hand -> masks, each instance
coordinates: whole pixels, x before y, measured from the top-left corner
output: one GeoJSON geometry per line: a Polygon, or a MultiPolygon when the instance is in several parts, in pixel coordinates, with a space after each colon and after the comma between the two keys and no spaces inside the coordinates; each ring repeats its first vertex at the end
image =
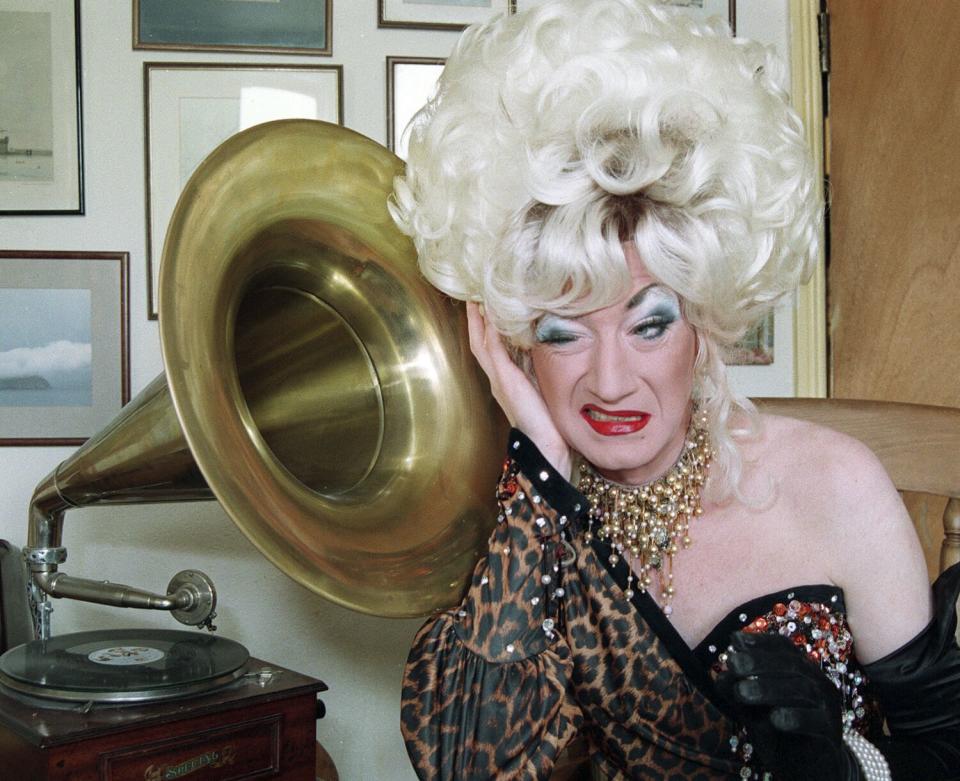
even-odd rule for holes
{"type": "Polygon", "coordinates": [[[527,376],[512,360],[497,330],[485,317],[477,303],[466,302],[470,349],[488,378],[493,395],[503,410],[512,426],[524,432],[537,446],[542,454],[564,478],[569,479],[572,471],[572,454],[567,444],[555,426],[541,395],[527,376]]]}
{"type": "Polygon", "coordinates": [[[722,695],[731,703],[738,718],[746,728],[756,756],[764,770],[771,771],[776,779],[808,779],[813,777],[835,781],[846,781],[860,778],[859,765],[842,741],[842,704],[840,691],[827,676],[786,638],[773,634],[753,634],[737,631],[732,635],[731,644],[734,650],[728,657],[728,671],[718,676],[717,685],[722,695]]]}

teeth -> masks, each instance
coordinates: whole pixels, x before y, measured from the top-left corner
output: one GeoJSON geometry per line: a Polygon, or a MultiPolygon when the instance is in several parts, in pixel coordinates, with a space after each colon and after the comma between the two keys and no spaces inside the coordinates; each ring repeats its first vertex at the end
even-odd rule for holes
{"type": "Polygon", "coordinates": [[[631,422],[643,420],[644,416],[643,415],[633,416],[611,415],[595,410],[588,410],[588,415],[593,419],[598,421],[613,422],[631,422]]]}

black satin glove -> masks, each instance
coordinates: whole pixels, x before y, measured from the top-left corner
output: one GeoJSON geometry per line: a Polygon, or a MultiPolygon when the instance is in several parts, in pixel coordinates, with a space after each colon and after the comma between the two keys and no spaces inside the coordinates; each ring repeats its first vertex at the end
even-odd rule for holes
{"type": "Polygon", "coordinates": [[[737,631],[731,637],[732,650],[727,659],[728,670],[717,678],[718,689],[731,705],[738,720],[746,727],[753,754],[763,769],[772,772],[777,780],[818,778],[833,781],[851,781],[861,778],[859,765],[842,740],[842,695],[832,681],[785,637],[768,634],[751,634],[737,631]]]}

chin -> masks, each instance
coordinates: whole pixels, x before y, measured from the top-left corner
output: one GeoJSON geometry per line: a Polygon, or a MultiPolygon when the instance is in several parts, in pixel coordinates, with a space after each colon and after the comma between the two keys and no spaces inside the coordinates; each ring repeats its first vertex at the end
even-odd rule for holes
{"type": "Polygon", "coordinates": [[[577,452],[597,470],[602,473],[613,472],[627,472],[641,469],[652,461],[654,456],[647,441],[636,443],[621,442],[617,443],[602,443],[595,445],[587,445],[577,452]]]}

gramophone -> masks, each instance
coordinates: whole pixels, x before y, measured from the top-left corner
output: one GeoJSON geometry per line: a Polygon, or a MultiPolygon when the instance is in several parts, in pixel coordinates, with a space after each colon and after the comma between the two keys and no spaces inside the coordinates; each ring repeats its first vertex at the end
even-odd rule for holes
{"type": "Polygon", "coordinates": [[[456,602],[491,526],[489,500],[506,426],[466,345],[463,307],[437,293],[419,276],[414,248],[387,214],[387,199],[403,163],[380,145],[352,131],[315,120],[283,120],[253,127],[230,138],[201,164],[179,198],[166,236],[159,282],[159,325],[165,370],[132,401],[116,419],[40,482],[31,501],[26,559],[36,637],[0,657],[0,684],[26,698],[139,703],[193,695],[199,689],[229,685],[244,667],[247,652],[238,643],[197,632],[155,630],[153,635],[96,631],[58,637],[51,629],[51,597],[166,611],[183,624],[212,629],[217,601],[215,586],[203,572],[190,568],[173,576],[165,594],[65,574],[62,535],[65,512],[73,507],[216,499],[255,546],[282,571],[326,599],[358,611],[381,616],[417,616],[456,602]],[[111,667],[92,658],[137,653],[111,667]]]}

